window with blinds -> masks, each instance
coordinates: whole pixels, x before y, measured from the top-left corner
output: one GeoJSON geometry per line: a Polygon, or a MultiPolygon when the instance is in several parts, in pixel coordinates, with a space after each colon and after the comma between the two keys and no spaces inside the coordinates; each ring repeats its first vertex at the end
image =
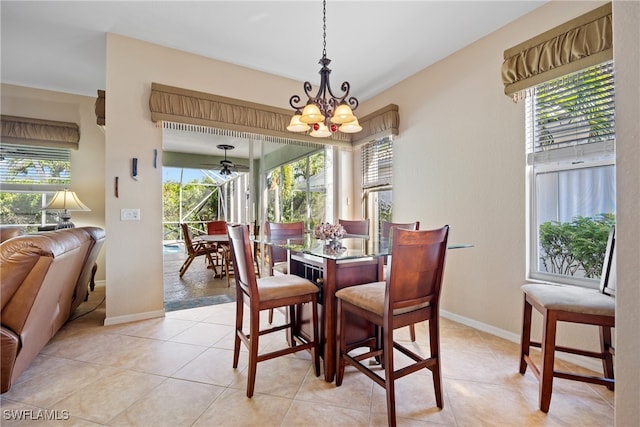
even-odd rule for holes
{"type": "Polygon", "coordinates": [[[534,96],[528,98],[530,112],[528,126],[529,131],[528,164],[536,164],[552,161],[561,161],[565,160],[578,161],[585,158],[613,153],[615,140],[614,87],[614,76],[613,61],[605,63],[535,86],[534,96]]]}
{"type": "Polygon", "coordinates": [[[531,97],[527,98],[526,113],[527,163],[529,208],[529,278],[554,282],[597,287],[609,230],[615,222],[616,207],[615,162],[615,102],[614,67],[611,61],[535,86],[531,97]]]}
{"type": "Polygon", "coordinates": [[[69,186],[71,174],[71,158],[70,149],[65,148],[43,147],[29,145],[3,144],[0,148],[0,183],[4,191],[58,190],[69,186]]]}
{"type": "Polygon", "coordinates": [[[363,147],[362,152],[362,172],[363,176],[362,183],[363,189],[369,189],[392,184],[392,160],[393,156],[392,141],[391,136],[374,141],[370,142],[363,147]]]}

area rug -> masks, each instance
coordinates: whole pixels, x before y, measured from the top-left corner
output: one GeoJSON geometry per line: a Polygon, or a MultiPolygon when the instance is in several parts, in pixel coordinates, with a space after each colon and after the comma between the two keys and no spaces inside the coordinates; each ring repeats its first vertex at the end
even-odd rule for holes
{"type": "Polygon", "coordinates": [[[196,298],[174,301],[166,301],[164,305],[165,312],[188,309],[192,308],[228,303],[233,302],[236,300],[229,295],[223,294],[222,295],[218,295],[196,298]]]}

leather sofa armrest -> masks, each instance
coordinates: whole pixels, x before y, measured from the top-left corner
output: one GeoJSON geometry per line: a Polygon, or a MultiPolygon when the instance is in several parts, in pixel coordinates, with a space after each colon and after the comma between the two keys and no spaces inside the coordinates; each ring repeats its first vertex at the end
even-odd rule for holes
{"type": "Polygon", "coordinates": [[[0,382],[0,393],[3,393],[9,390],[11,384],[11,380],[13,372],[14,364],[18,351],[20,343],[19,337],[11,330],[3,326],[0,329],[0,355],[1,359],[0,382]]]}

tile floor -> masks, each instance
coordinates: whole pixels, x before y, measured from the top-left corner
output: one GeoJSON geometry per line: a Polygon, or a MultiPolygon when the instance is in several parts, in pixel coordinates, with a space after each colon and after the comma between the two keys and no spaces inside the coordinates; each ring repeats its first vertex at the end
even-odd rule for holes
{"type": "MultiPolygon", "coordinates": [[[[32,425],[113,426],[212,426],[217,425],[278,426],[384,426],[387,422],[384,390],[351,367],[346,371],[343,385],[338,387],[313,376],[309,355],[304,352],[267,361],[258,365],[256,392],[252,399],[245,398],[247,353],[243,350],[238,369],[232,369],[233,320],[235,303],[168,312],[167,317],[104,327],[104,306],[68,323],[41,352],[10,390],[1,396],[2,426],[32,425]],[[47,416],[60,419],[55,422],[11,419],[14,413],[28,417],[47,416]]],[[[614,420],[613,393],[602,387],[556,379],[549,415],[537,410],[537,383],[530,371],[523,377],[518,372],[518,345],[443,318],[441,332],[444,409],[439,411],[435,404],[432,381],[428,371],[418,372],[399,380],[396,384],[398,425],[438,426],[611,426],[614,420]]],[[[416,350],[425,351],[427,328],[419,324],[416,350]]],[[[262,349],[284,342],[284,336],[263,340],[262,349]]],[[[105,292],[99,286],[92,295],[92,302],[105,292]]],[[[408,331],[400,331],[401,339],[408,340],[408,331]]]]}

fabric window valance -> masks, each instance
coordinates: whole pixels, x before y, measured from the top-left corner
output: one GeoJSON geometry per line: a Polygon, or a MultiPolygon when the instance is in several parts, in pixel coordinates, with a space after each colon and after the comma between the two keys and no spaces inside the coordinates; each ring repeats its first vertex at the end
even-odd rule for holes
{"type": "Polygon", "coordinates": [[[356,134],[337,133],[326,139],[315,138],[305,134],[298,134],[287,131],[286,128],[289,124],[293,111],[262,104],[169,86],[152,82],[149,104],[152,122],[167,121],[255,134],[259,134],[292,141],[302,141],[317,144],[326,144],[351,148],[352,140],[366,138],[384,132],[397,134],[398,115],[397,108],[386,107],[387,111],[379,114],[373,113],[359,121],[364,130],[356,134]]]}
{"type": "Polygon", "coordinates": [[[521,91],[544,82],[613,59],[612,5],[609,3],[602,6],[509,49],[504,52],[504,61],[502,67],[502,77],[506,95],[515,96],[521,91]]]}
{"type": "Polygon", "coordinates": [[[62,148],[78,149],[80,134],[78,125],[73,123],[38,119],[3,115],[1,117],[2,126],[1,135],[3,143],[10,143],[24,145],[44,146],[62,148]]]}

